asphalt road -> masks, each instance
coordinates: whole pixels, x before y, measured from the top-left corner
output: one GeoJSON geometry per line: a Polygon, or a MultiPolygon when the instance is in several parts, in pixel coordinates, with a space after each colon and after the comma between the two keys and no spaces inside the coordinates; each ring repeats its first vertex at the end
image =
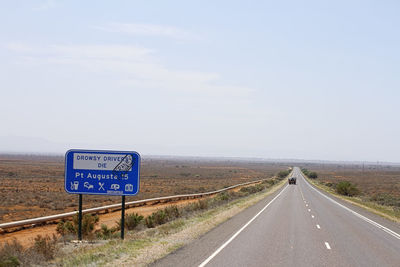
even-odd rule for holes
{"type": "Polygon", "coordinates": [[[293,174],[297,179],[297,185],[287,185],[280,190],[225,222],[203,236],[199,239],[156,262],[153,266],[381,266],[400,266],[400,225],[389,221],[320,191],[310,185],[303,177],[299,169],[295,168],[293,174]]]}

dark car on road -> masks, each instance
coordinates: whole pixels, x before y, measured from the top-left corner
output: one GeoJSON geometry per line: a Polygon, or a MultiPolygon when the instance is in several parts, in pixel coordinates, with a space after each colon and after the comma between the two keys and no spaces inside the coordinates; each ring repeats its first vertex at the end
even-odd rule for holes
{"type": "Polygon", "coordinates": [[[294,184],[295,186],[296,182],[296,177],[292,177],[288,178],[288,183],[290,184],[294,184]]]}

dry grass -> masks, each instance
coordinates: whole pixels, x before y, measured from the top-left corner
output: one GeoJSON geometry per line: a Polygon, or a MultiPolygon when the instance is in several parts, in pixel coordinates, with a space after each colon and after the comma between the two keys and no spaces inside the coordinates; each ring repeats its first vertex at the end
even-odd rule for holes
{"type": "Polygon", "coordinates": [[[64,266],[86,266],[90,265],[121,266],[146,266],[158,259],[195,240],[216,226],[220,224],[274,192],[287,183],[284,179],[277,184],[273,185],[266,185],[267,190],[241,198],[227,202],[219,201],[220,204],[207,210],[201,210],[197,213],[192,213],[193,216],[184,217],[153,228],[135,232],[129,232],[126,237],[125,241],[113,240],[109,241],[103,245],[87,245],[83,248],[79,248],[79,252],[75,253],[73,257],[63,258],[59,258],[64,266]]]}
{"type": "MultiPolygon", "coordinates": [[[[64,191],[64,157],[26,156],[14,156],[0,155],[0,222],[8,222],[76,210],[78,198],[76,195],[68,194],[64,191]]],[[[127,197],[127,201],[179,194],[203,192],[218,189],[236,184],[269,177],[286,168],[287,165],[279,164],[238,161],[215,161],[200,159],[165,159],[145,158],[142,160],[140,192],[136,197],[127,197]]],[[[120,196],[106,196],[84,195],[84,208],[95,207],[120,202],[120,196]]]]}
{"type": "Polygon", "coordinates": [[[400,222],[400,166],[394,166],[370,165],[368,166],[354,165],[314,165],[305,167],[318,172],[318,179],[309,181],[314,183],[321,188],[331,193],[336,194],[338,184],[347,181],[356,186],[356,190],[360,193],[353,197],[336,195],[339,197],[368,210],[396,222],[400,222]]]}
{"type": "Polygon", "coordinates": [[[34,238],[34,243],[30,248],[25,248],[15,239],[10,242],[0,243],[0,266],[41,266],[45,263],[53,259],[57,256],[61,256],[58,243],[58,239],[54,234],[52,237],[39,235],[34,238]]]}
{"type": "Polygon", "coordinates": [[[349,181],[357,186],[365,196],[373,196],[379,194],[388,194],[400,199],[400,167],[388,166],[382,166],[371,165],[367,166],[357,165],[332,165],[316,165],[306,166],[306,168],[317,172],[319,176],[318,180],[327,183],[332,183],[336,184],[341,181],[349,181]]]}

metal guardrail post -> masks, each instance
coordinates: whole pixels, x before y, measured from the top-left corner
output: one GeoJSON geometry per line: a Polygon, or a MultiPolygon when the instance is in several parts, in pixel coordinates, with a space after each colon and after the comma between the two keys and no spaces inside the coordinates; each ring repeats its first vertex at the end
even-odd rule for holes
{"type": "MultiPolygon", "coordinates": [[[[29,219],[18,221],[3,223],[0,224],[0,229],[4,229],[16,227],[29,225],[34,226],[34,224],[39,224],[44,222],[55,221],[60,219],[69,218],[75,216],[78,212],[78,220],[80,215],[82,219],[82,214],[91,213],[102,211],[109,209],[119,209],[121,206],[121,204],[112,204],[108,205],[94,208],[85,209],[85,210],[80,209],[81,212],[78,211],[68,212],[60,214],[46,216],[29,219]]],[[[262,179],[254,181],[243,183],[231,186],[226,188],[208,192],[192,194],[180,195],[162,197],[135,201],[129,202],[125,204],[127,205],[142,206],[155,201],[168,200],[174,201],[178,200],[191,198],[196,197],[203,197],[217,194],[218,193],[242,186],[258,183],[268,179],[262,179]]]]}

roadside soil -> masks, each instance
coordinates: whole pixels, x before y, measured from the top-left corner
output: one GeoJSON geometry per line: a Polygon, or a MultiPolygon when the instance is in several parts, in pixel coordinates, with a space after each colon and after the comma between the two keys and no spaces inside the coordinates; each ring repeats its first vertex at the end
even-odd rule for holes
{"type": "MultiPolygon", "coordinates": [[[[32,227],[13,232],[0,234],[0,243],[10,242],[15,238],[23,247],[28,247],[34,243],[34,239],[38,234],[43,236],[57,234],[56,231],[57,224],[53,223],[55,224],[50,224],[32,227]]],[[[211,197],[211,196],[201,198],[173,201],[165,203],[160,203],[153,205],[148,205],[126,209],[126,214],[137,213],[145,217],[160,209],[173,205],[182,206],[186,205],[190,203],[199,201],[199,199],[203,199],[211,197]]],[[[120,220],[121,216],[121,211],[116,211],[108,213],[99,213],[99,222],[96,227],[96,230],[100,228],[103,223],[108,227],[112,227],[116,225],[116,222],[120,220]]],[[[242,187],[251,186],[247,185],[228,190],[238,192],[242,187]]]]}

